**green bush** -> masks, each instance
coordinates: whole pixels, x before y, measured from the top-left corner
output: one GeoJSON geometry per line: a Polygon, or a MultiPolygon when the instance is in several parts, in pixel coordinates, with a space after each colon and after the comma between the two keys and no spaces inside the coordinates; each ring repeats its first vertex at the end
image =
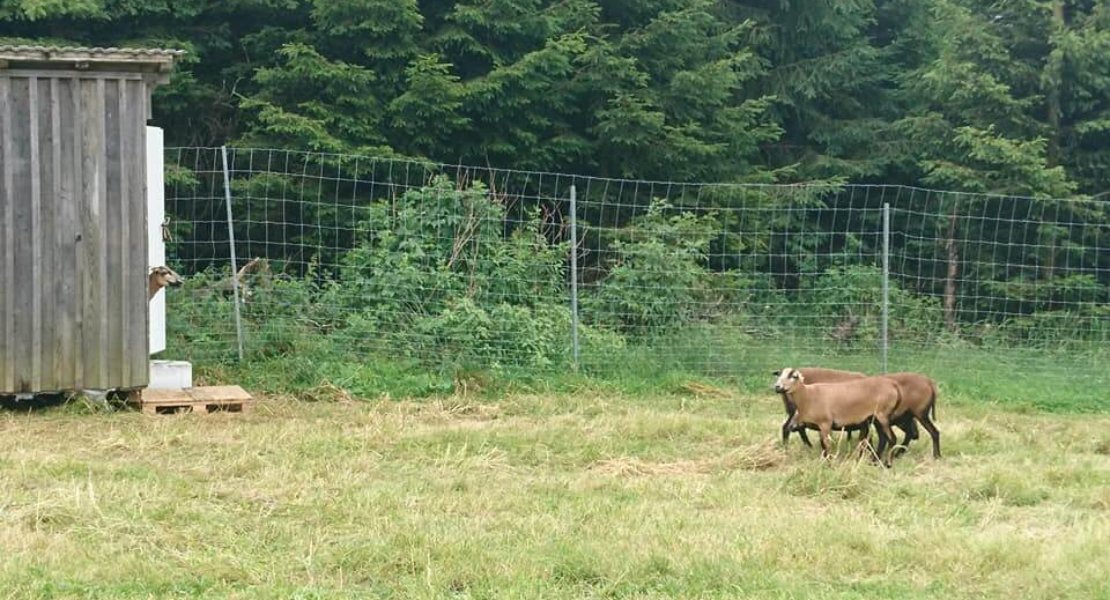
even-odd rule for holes
{"type": "Polygon", "coordinates": [[[538,369],[565,362],[569,354],[569,311],[566,307],[566,262],[568,246],[550,242],[541,235],[538,213],[518,223],[509,223],[503,203],[480,183],[461,190],[446,178],[437,177],[425,188],[409,191],[394,202],[380,201],[367,208],[367,219],[358,225],[362,235],[355,247],[343,256],[339,280],[322,291],[323,305],[338,309],[336,330],[351,340],[375,340],[376,344],[430,364],[515,365],[538,369]]]}
{"type": "Polygon", "coordinates": [[[420,339],[419,347],[423,358],[442,356],[457,364],[479,364],[492,367],[515,366],[541,371],[552,367],[569,365],[570,353],[570,311],[565,307],[533,307],[501,303],[485,309],[465,296],[435,315],[430,315],[415,322],[413,331],[420,339]]]}
{"type": "Polygon", "coordinates": [[[1019,344],[1030,348],[1063,349],[1074,347],[1090,347],[1092,341],[1106,343],[1110,338],[1110,305],[1102,304],[1092,304],[1077,310],[1045,311],[1009,319],[994,329],[992,338],[995,343],[1008,344],[1019,344]]]}
{"type": "Polygon", "coordinates": [[[234,303],[230,295],[225,295],[219,290],[220,283],[226,275],[220,273],[207,271],[188,275],[182,287],[166,290],[167,312],[167,356],[188,358],[195,360],[223,361],[233,358],[236,353],[236,335],[234,319],[234,303]]]}
{"type": "MultiPolygon", "coordinates": [[[[806,312],[802,317],[807,328],[815,334],[832,337],[832,341],[849,341],[836,339],[838,325],[854,318],[856,323],[850,340],[859,343],[872,343],[879,339],[882,307],[882,271],[877,267],[864,265],[833,266],[819,276],[804,281],[796,305],[806,312]]],[[[941,307],[936,299],[919,296],[901,288],[897,281],[892,278],[889,285],[889,332],[893,339],[912,339],[919,342],[936,341],[943,331],[941,307]]]]}
{"type": "Polygon", "coordinates": [[[689,212],[673,212],[665,201],[654,201],[644,216],[637,219],[612,242],[610,250],[615,256],[615,263],[605,278],[583,296],[582,311],[588,322],[600,324],[628,334],[647,336],[664,334],[670,329],[698,318],[713,288],[712,276],[707,267],[707,253],[717,224],[712,214],[700,215],[689,212]]]}

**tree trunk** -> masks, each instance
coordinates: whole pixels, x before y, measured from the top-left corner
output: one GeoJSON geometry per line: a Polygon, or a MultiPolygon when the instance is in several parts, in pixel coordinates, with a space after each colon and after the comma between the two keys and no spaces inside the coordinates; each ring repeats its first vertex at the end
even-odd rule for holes
{"type": "MultiPolygon", "coordinates": [[[[1062,116],[1061,88],[1063,81],[1063,57],[1058,53],[1058,48],[1053,48],[1054,52],[1050,53],[1045,67],[1050,73],[1048,90],[1046,90],[1047,118],[1051,131],[1050,131],[1047,157],[1049,166],[1056,166],[1060,161],[1062,134],[1061,128],[1062,116]]],[[[1052,23],[1051,32],[1062,35],[1066,28],[1064,0],[1055,0],[1052,5],[1052,23]]]]}
{"type": "MultiPolygon", "coordinates": [[[[1060,164],[1061,150],[1063,136],[1062,127],[1062,113],[1061,88],[1063,84],[1063,57],[1055,47],[1044,67],[1052,73],[1049,81],[1053,82],[1046,91],[1047,117],[1051,129],[1047,157],[1049,167],[1060,164]]],[[[1054,0],[1052,4],[1052,33],[1062,35],[1067,29],[1065,10],[1065,0],[1054,0]]],[[[1056,232],[1053,230],[1045,263],[1044,279],[1049,282],[1053,279],[1056,248],[1056,232]]]]}
{"type": "Polygon", "coordinates": [[[1057,241],[1054,235],[1050,243],[1047,251],[1048,253],[1045,261],[1044,272],[1044,280],[1047,282],[1051,282],[1054,278],[1056,246],[1057,241]]]}
{"type": "Polygon", "coordinates": [[[957,330],[956,311],[956,300],[957,286],[956,279],[958,274],[959,256],[959,247],[956,239],[958,215],[957,206],[953,205],[949,217],[947,232],[945,243],[947,256],[947,272],[945,280],[944,301],[944,316],[947,329],[954,334],[957,330]]]}

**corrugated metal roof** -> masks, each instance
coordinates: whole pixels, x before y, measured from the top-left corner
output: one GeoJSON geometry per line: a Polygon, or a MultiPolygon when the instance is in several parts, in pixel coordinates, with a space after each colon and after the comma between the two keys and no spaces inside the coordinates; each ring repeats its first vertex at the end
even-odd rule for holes
{"type": "Polygon", "coordinates": [[[62,62],[130,64],[141,65],[156,65],[165,70],[172,66],[173,60],[186,54],[183,50],[154,48],[78,47],[60,47],[37,45],[0,45],[0,60],[15,63],[26,62],[41,63],[62,62]]]}

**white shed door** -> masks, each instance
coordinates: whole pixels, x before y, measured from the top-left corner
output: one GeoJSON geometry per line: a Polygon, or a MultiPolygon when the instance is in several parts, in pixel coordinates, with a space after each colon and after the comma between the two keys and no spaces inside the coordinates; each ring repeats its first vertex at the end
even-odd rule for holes
{"type": "MultiPolygon", "coordinates": [[[[165,247],[162,236],[162,225],[165,213],[164,193],[163,132],[161,128],[147,126],[146,131],[147,146],[146,160],[148,211],[148,238],[149,266],[153,267],[165,264],[165,247]]],[[[165,328],[166,308],[165,300],[166,290],[162,289],[149,301],[149,343],[151,356],[166,349],[166,332],[165,328]]]]}

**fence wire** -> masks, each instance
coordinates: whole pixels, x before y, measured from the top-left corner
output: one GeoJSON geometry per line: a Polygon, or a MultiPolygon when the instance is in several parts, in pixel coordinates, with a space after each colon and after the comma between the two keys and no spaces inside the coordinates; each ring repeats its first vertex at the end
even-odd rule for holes
{"type": "Polygon", "coordinates": [[[1106,381],[1101,369],[1075,368],[1106,357],[1110,330],[1110,202],[1093,200],[1055,200],[959,193],[881,185],[751,185],[638,181],[273,149],[227,148],[233,228],[228,229],[220,148],[173,148],[166,151],[167,212],[172,218],[167,256],[190,283],[169,295],[170,355],[202,363],[235,359],[237,352],[231,283],[238,272],[246,362],[293,355],[307,359],[400,362],[417,368],[470,367],[548,373],[580,369],[597,374],[636,368],[672,368],[705,375],[750,377],[791,363],[881,370],[883,313],[887,315],[890,369],[933,370],[998,364],[1106,381]],[[883,304],[883,204],[890,205],[889,303],[883,304]],[[575,316],[581,351],[576,366],[571,336],[575,316]],[[571,187],[576,191],[575,232],[569,215],[571,187]],[[572,314],[572,287],[577,287],[577,314],[572,314]],[[238,261],[231,265],[231,230],[238,261]]]}

